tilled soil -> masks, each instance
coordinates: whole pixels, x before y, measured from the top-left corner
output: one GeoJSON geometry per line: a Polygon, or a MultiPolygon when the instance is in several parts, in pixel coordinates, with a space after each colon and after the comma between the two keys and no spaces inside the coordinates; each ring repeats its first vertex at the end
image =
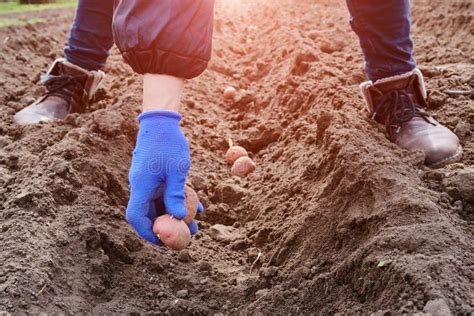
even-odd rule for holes
{"type": "Polygon", "coordinates": [[[422,166],[423,153],[404,151],[386,140],[383,129],[368,118],[357,85],[365,80],[357,39],[350,29],[343,1],[261,0],[222,0],[217,3],[213,62],[202,76],[187,83],[182,126],[190,142],[194,162],[188,182],[196,189],[207,211],[200,221],[201,230],[188,249],[179,253],[147,244],[138,239],[123,217],[129,193],[127,175],[137,130],[136,118],[140,108],[141,81],[114,51],[105,70],[108,76],[89,112],[71,115],[63,122],[24,127],[15,126],[11,117],[44,91],[36,82],[65,45],[71,14],[52,16],[50,23],[0,29],[0,175],[1,227],[0,310],[11,313],[176,314],[351,314],[355,313],[384,315],[423,312],[437,315],[474,313],[474,263],[473,250],[474,186],[473,97],[448,94],[446,90],[469,90],[474,88],[473,1],[414,0],[413,6],[415,54],[427,81],[431,111],[437,119],[455,131],[464,146],[463,161],[435,170],[422,166]],[[246,179],[231,178],[224,157],[229,137],[249,150],[259,167],[246,179]],[[235,102],[224,101],[221,90],[229,84],[242,88],[235,102]]]}

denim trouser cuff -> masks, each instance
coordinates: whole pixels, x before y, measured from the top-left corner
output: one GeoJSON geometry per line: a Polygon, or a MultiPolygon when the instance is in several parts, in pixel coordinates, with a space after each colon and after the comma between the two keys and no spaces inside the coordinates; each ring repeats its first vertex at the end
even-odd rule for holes
{"type": "Polygon", "coordinates": [[[413,47],[413,43],[410,34],[410,0],[346,0],[351,16],[350,24],[352,28],[358,35],[365,59],[365,70],[370,80],[375,81],[380,79],[397,75],[411,71],[416,67],[416,63],[412,55],[413,47]]]}

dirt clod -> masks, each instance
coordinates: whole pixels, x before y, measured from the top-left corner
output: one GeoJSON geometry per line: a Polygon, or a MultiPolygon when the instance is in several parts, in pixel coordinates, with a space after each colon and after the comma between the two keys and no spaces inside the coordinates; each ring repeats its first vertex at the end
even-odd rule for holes
{"type": "Polygon", "coordinates": [[[199,264],[199,270],[204,271],[212,271],[212,266],[209,262],[203,261],[202,260],[199,264]]]}
{"type": "Polygon", "coordinates": [[[179,252],[178,256],[178,260],[185,263],[189,262],[193,259],[192,258],[188,250],[183,250],[179,252]]]}

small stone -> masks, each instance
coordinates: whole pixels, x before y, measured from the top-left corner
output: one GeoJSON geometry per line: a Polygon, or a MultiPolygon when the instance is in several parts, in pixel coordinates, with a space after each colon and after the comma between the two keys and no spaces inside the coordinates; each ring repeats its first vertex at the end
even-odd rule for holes
{"type": "Polygon", "coordinates": [[[220,224],[216,224],[212,226],[211,226],[209,230],[209,236],[215,240],[227,243],[229,243],[239,239],[243,239],[243,236],[239,233],[237,229],[233,227],[220,224]]]}
{"type": "Polygon", "coordinates": [[[392,260],[383,260],[379,262],[377,266],[378,268],[382,268],[387,266],[391,264],[392,262],[392,260]]]}
{"type": "Polygon", "coordinates": [[[258,290],[255,294],[256,298],[261,298],[259,297],[266,296],[269,292],[269,290],[267,289],[260,289],[262,290],[258,290]]]}
{"type": "Polygon", "coordinates": [[[465,121],[461,120],[459,120],[454,130],[455,133],[458,137],[463,138],[468,135],[471,129],[470,128],[470,124],[465,121]]]}
{"type": "Polygon", "coordinates": [[[201,282],[198,282],[202,285],[204,285],[208,283],[208,281],[206,278],[199,281],[201,282]]]}
{"type": "Polygon", "coordinates": [[[180,298],[187,298],[189,293],[187,289],[182,289],[184,290],[179,290],[176,294],[177,297],[180,298]]]}
{"type": "Polygon", "coordinates": [[[432,315],[433,316],[445,316],[452,315],[452,314],[449,307],[446,302],[442,299],[434,299],[436,300],[431,300],[427,302],[423,310],[423,311],[432,315]]]}
{"type": "Polygon", "coordinates": [[[413,301],[410,301],[410,300],[406,302],[404,306],[404,307],[408,308],[412,308],[414,305],[413,301]]]}

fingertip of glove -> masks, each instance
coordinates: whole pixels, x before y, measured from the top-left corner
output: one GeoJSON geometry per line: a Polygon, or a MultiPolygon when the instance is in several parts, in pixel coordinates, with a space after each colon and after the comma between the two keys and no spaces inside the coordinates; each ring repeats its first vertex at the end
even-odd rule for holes
{"type": "Polygon", "coordinates": [[[198,202],[198,205],[197,212],[200,214],[204,212],[204,207],[201,202],[198,202]]]}
{"type": "Polygon", "coordinates": [[[166,200],[165,202],[165,206],[168,214],[178,219],[183,219],[186,217],[187,213],[185,206],[183,205],[172,203],[166,203],[166,200]]]}
{"type": "Polygon", "coordinates": [[[160,239],[160,238],[153,233],[151,235],[147,233],[148,234],[138,234],[140,235],[147,241],[156,246],[164,246],[163,242],[160,239]]]}
{"type": "Polygon", "coordinates": [[[193,220],[188,224],[188,227],[190,231],[193,236],[197,234],[199,230],[197,223],[193,220]]]}
{"type": "Polygon", "coordinates": [[[177,209],[175,208],[171,211],[170,209],[168,212],[170,215],[177,219],[181,219],[180,220],[185,218],[187,214],[186,209],[177,209]]]}

